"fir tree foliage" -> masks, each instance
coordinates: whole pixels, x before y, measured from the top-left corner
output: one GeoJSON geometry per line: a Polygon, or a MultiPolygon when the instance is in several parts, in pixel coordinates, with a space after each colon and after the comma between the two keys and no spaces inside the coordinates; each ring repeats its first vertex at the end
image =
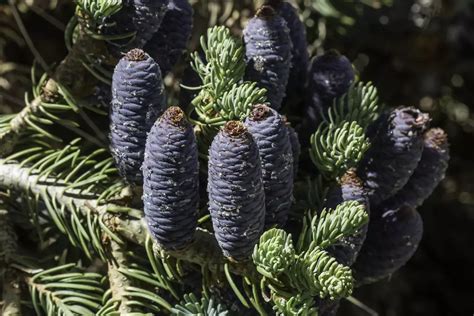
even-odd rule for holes
{"type": "Polygon", "coordinates": [[[199,93],[192,102],[187,112],[191,113],[195,112],[198,118],[195,122],[198,128],[197,136],[199,140],[200,154],[206,157],[208,148],[219,129],[227,122],[233,120],[241,121],[249,115],[253,105],[266,102],[266,90],[257,87],[255,82],[242,81],[245,73],[244,49],[242,40],[233,36],[228,28],[221,26],[217,26],[207,30],[207,36],[202,36],[200,41],[203,54],[195,52],[191,55],[193,68],[199,76],[203,85],[199,87],[187,87],[193,89],[200,89],[199,93]]]}
{"type": "Polygon", "coordinates": [[[328,178],[334,178],[342,176],[349,169],[357,166],[370,146],[370,141],[367,135],[367,130],[371,123],[378,118],[381,107],[378,101],[378,96],[376,88],[370,83],[366,83],[358,82],[350,86],[346,94],[334,100],[332,105],[328,110],[323,117],[323,121],[319,126],[315,133],[311,136],[311,147],[310,154],[313,162],[321,173],[328,178]]]}
{"type": "Polygon", "coordinates": [[[96,21],[100,21],[107,17],[108,17],[118,12],[122,7],[122,0],[76,0],[78,8],[84,12],[88,17],[88,18],[96,21]]]}
{"type": "MultiPolygon", "coordinates": [[[[241,39],[232,35],[231,30],[222,26],[211,28],[201,39],[202,54],[192,54],[192,65],[203,83],[198,87],[187,87],[200,91],[186,113],[179,112],[186,125],[186,133],[193,145],[183,149],[178,142],[172,144],[174,149],[167,151],[164,144],[184,130],[165,128],[160,138],[148,133],[152,125],[163,127],[155,120],[164,109],[164,98],[154,98],[155,102],[136,101],[140,93],[162,93],[157,65],[143,53],[148,63],[142,70],[147,74],[151,68],[154,84],[131,91],[125,80],[115,80],[114,86],[122,92],[120,105],[127,103],[117,126],[121,130],[138,131],[126,124],[136,120],[140,134],[122,140],[136,142],[135,147],[116,146],[127,154],[144,152],[147,138],[163,164],[172,168],[158,168],[167,178],[197,176],[196,141],[203,157],[209,158],[210,213],[204,206],[198,217],[194,194],[184,194],[191,200],[187,209],[176,206],[188,201],[170,186],[153,192],[166,207],[175,206],[176,212],[189,211],[180,223],[159,219],[182,233],[179,226],[187,223],[182,247],[166,247],[166,231],[165,243],[155,241],[144,218],[140,187],[131,189],[109,146],[103,127],[110,121],[108,114],[100,109],[93,93],[99,79],[108,87],[112,73],[100,64],[92,69],[84,60],[115,60],[104,47],[123,49],[132,43],[142,47],[157,31],[166,10],[167,1],[148,2],[144,0],[124,1],[120,10],[116,1],[84,1],[80,2],[66,33],[69,56],[48,74],[40,74],[35,66],[32,70],[32,92],[26,96],[24,109],[15,115],[0,115],[0,253],[2,290],[5,294],[3,310],[41,315],[220,315],[241,314],[316,315],[323,299],[336,301],[350,295],[354,288],[354,274],[361,283],[378,279],[394,272],[412,256],[421,237],[421,218],[412,208],[380,208],[370,224],[368,241],[353,271],[331,254],[331,247],[360,231],[368,222],[368,206],[358,201],[347,201],[324,208],[324,197],[328,187],[362,159],[367,148],[377,145],[367,134],[380,112],[376,89],[369,83],[356,83],[331,104],[318,131],[313,136],[312,159],[325,177],[296,178],[297,200],[289,213],[290,221],[283,228],[264,231],[265,199],[257,140],[245,130],[243,123],[255,104],[266,103],[268,95],[256,82],[245,81],[245,51],[241,39]],[[84,14],[104,27],[96,30],[83,23],[84,14]],[[178,159],[186,160],[192,168],[178,168],[178,159]],[[158,106],[151,114],[148,104],[158,106]],[[129,15],[133,7],[141,9],[129,15]],[[110,25],[111,21],[128,23],[110,25]]],[[[436,170],[433,179],[439,182],[446,170],[447,142],[440,131],[426,138],[425,149],[433,147],[417,165],[405,185],[417,187],[426,181],[426,170],[436,170]]],[[[415,204],[431,192],[420,190],[415,204]]],[[[154,160],[144,166],[161,164],[154,160]]],[[[132,77],[140,72],[127,70],[132,77]]],[[[135,171],[144,171],[137,162],[135,171]]],[[[194,184],[189,191],[198,194],[194,184]]],[[[127,80],[135,84],[143,81],[127,80]]]]}
{"type": "Polygon", "coordinates": [[[291,235],[280,229],[272,229],[265,232],[260,238],[259,244],[255,247],[252,258],[257,267],[257,270],[262,274],[272,278],[276,278],[292,265],[295,259],[295,252],[292,240],[291,235]]]}
{"type": "Polygon", "coordinates": [[[181,316],[195,315],[210,316],[229,316],[230,313],[225,306],[217,302],[215,298],[208,298],[204,296],[200,300],[192,293],[184,295],[184,300],[179,304],[174,307],[171,311],[172,315],[181,316]]]}

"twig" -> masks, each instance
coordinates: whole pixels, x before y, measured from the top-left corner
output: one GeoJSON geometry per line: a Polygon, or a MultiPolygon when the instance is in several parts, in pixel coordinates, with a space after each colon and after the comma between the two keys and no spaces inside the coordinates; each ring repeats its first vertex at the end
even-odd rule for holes
{"type": "Polygon", "coordinates": [[[108,264],[108,277],[112,294],[112,300],[119,302],[119,306],[117,310],[121,315],[129,315],[132,311],[131,307],[127,305],[128,299],[126,293],[126,288],[133,286],[133,285],[129,278],[120,272],[119,269],[121,267],[127,267],[130,265],[127,261],[126,252],[123,245],[119,244],[113,240],[110,240],[110,244],[111,260],[108,264]]]}
{"type": "Polygon", "coordinates": [[[9,270],[5,272],[5,277],[3,281],[3,291],[2,295],[3,299],[3,305],[1,311],[1,315],[8,316],[21,316],[21,291],[18,277],[16,273],[13,269],[9,269],[9,270]]]}
{"type": "Polygon", "coordinates": [[[0,156],[5,157],[3,156],[7,155],[12,152],[14,146],[18,140],[21,132],[28,124],[25,119],[37,113],[41,104],[41,98],[37,98],[29,104],[24,107],[10,122],[9,127],[6,131],[0,134],[0,156]]]}
{"type": "Polygon", "coordinates": [[[3,301],[3,305],[1,311],[1,315],[8,316],[17,316],[21,315],[20,289],[18,277],[14,270],[10,268],[10,265],[13,257],[17,250],[17,236],[9,222],[8,211],[2,208],[1,206],[0,211],[0,277],[3,277],[2,284],[3,282],[3,291],[2,295],[3,301]]]}
{"type": "MultiPolygon", "coordinates": [[[[0,187],[22,192],[36,196],[43,192],[47,192],[49,196],[57,201],[58,205],[72,205],[86,217],[89,210],[96,216],[107,215],[105,223],[110,230],[117,233],[125,239],[141,246],[145,246],[148,230],[144,218],[138,218],[125,215],[121,216],[110,213],[107,210],[120,209],[118,205],[110,204],[98,205],[95,197],[84,197],[80,190],[66,190],[66,184],[54,178],[40,178],[32,173],[28,168],[22,168],[17,164],[6,164],[0,159],[0,187]]],[[[155,246],[155,251],[158,256],[169,255],[183,261],[197,264],[214,272],[222,271],[223,264],[228,262],[230,270],[235,274],[242,275],[252,278],[257,275],[254,265],[250,262],[237,263],[228,261],[223,255],[214,236],[204,229],[198,229],[195,234],[194,242],[185,249],[180,251],[165,251],[155,246]]],[[[129,214],[142,214],[140,210],[129,209],[129,214]]]]}

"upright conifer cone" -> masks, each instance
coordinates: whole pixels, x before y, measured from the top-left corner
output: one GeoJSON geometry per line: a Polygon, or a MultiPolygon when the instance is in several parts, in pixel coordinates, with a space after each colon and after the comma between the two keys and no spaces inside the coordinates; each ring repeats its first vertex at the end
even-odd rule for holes
{"type": "Polygon", "coordinates": [[[127,53],[118,63],[113,74],[112,89],[112,103],[110,115],[110,135],[111,151],[121,176],[130,184],[141,185],[143,179],[141,170],[144,154],[147,134],[156,120],[166,108],[163,83],[160,70],[156,62],[142,50],[134,49],[127,53]]]}
{"type": "Polygon", "coordinates": [[[196,141],[192,125],[186,120],[184,112],[178,107],[170,107],[153,126],[147,139],[143,171],[144,183],[143,190],[144,212],[151,234],[164,249],[178,250],[184,247],[192,240],[197,224],[197,216],[199,197],[198,185],[199,179],[198,153],[196,141]]]}
{"type": "Polygon", "coordinates": [[[371,146],[365,155],[358,168],[358,175],[363,181],[367,189],[370,202],[372,209],[376,208],[381,202],[392,196],[406,184],[413,173],[419,162],[423,151],[423,139],[422,134],[426,129],[429,122],[429,116],[412,107],[399,107],[390,113],[383,122],[380,122],[380,126],[372,141],[371,146]]]}
{"type": "MultiPolygon", "coordinates": [[[[339,184],[334,187],[328,192],[324,207],[334,209],[340,204],[347,201],[357,201],[362,205],[364,205],[367,213],[369,213],[369,201],[362,181],[357,176],[355,170],[351,169],[345,175],[341,177],[339,184]]],[[[339,243],[330,247],[327,250],[332,256],[336,258],[338,262],[347,266],[351,266],[355,261],[360,250],[365,240],[368,226],[366,224],[359,232],[351,236],[341,239],[339,243]]]]}
{"type": "Polygon", "coordinates": [[[159,29],[148,42],[144,48],[159,64],[164,77],[168,74],[181,57],[186,50],[191,34],[193,23],[193,11],[192,7],[187,0],[169,0],[168,10],[159,29]]]}
{"type": "Polygon", "coordinates": [[[284,98],[289,76],[291,63],[291,52],[292,46],[288,28],[284,19],[270,6],[264,5],[258,11],[255,16],[249,21],[247,26],[244,31],[244,40],[246,48],[246,60],[247,64],[246,75],[246,79],[252,81],[257,82],[260,87],[267,89],[267,97],[271,107],[277,110],[281,108],[283,98],[284,98]]]}
{"type": "Polygon", "coordinates": [[[372,212],[371,220],[370,222],[366,240],[353,267],[352,267],[357,284],[361,285],[374,282],[389,276],[405,264],[414,254],[422,237],[423,225],[421,217],[417,211],[410,207],[404,206],[399,209],[372,212]]]}
{"type": "Polygon", "coordinates": [[[292,202],[293,186],[293,154],[286,124],[281,115],[276,111],[265,105],[256,105],[250,116],[246,119],[245,124],[255,140],[258,146],[262,167],[263,181],[265,192],[265,203],[266,207],[265,224],[266,228],[276,225],[280,227],[285,225],[292,202]]]}
{"type": "Polygon", "coordinates": [[[391,198],[382,204],[392,207],[399,207],[402,205],[407,205],[414,208],[421,206],[426,199],[432,194],[434,190],[444,177],[448,166],[449,156],[449,147],[447,135],[442,129],[434,128],[427,131],[424,135],[424,146],[421,159],[413,174],[406,185],[391,198]]]}
{"type": "Polygon", "coordinates": [[[266,4],[271,5],[281,16],[286,21],[292,44],[291,54],[292,52],[291,66],[287,89],[288,98],[292,100],[298,100],[302,98],[304,94],[304,89],[306,84],[309,61],[309,57],[305,26],[303,22],[300,18],[297,9],[291,3],[280,0],[267,0],[266,4]]]}
{"type": "Polygon", "coordinates": [[[334,50],[330,50],[323,55],[312,59],[308,76],[308,88],[306,110],[308,116],[306,120],[311,133],[315,131],[319,122],[321,121],[321,117],[326,116],[327,111],[332,104],[334,99],[340,97],[346,93],[355,78],[354,70],[350,61],[343,55],[334,50]]]}
{"type": "Polygon", "coordinates": [[[112,53],[117,54],[132,47],[143,48],[146,44],[158,30],[162,22],[168,7],[169,0],[123,0],[122,10],[110,17],[108,23],[110,26],[104,30],[107,35],[118,35],[135,32],[135,36],[131,42],[129,37],[127,39],[110,42],[109,47],[112,53]]]}
{"type": "Polygon", "coordinates": [[[209,206],[216,238],[225,256],[238,260],[244,260],[250,256],[263,231],[265,219],[265,195],[263,187],[261,165],[258,148],[252,136],[241,122],[229,121],[213,140],[209,153],[208,184],[209,206]]]}

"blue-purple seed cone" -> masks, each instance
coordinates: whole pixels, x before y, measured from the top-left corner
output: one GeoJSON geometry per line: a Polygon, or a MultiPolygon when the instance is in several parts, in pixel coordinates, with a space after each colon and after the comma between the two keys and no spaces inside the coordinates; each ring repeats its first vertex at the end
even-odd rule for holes
{"type": "Polygon", "coordinates": [[[383,202],[383,204],[392,207],[398,207],[402,205],[407,205],[414,208],[421,206],[426,199],[430,196],[438,185],[444,178],[448,167],[449,157],[449,145],[447,135],[442,129],[434,128],[427,131],[424,135],[424,146],[422,156],[413,174],[406,185],[392,197],[388,200],[383,202]]]}
{"type": "Polygon", "coordinates": [[[399,209],[393,210],[387,209],[374,212],[375,216],[371,216],[366,240],[354,265],[352,266],[356,283],[362,285],[375,282],[391,275],[408,262],[416,251],[422,237],[423,229],[423,225],[421,217],[415,209],[407,206],[404,206],[399,209]]]}
{"type": "Polygon", "coordinates": [[[120,35],[135,32],[134,38],[127,38],[122,40],[110,41],[108,46],[111,53],[117,55],[132,48],[143,48],[145,45],[159,29],[161,25],[168,7],[169,0],[124,0],[122,8],[119,12],[111,16],[107,22],[110,26],[104,30],[105,34],[110,35],[120,35]]]}
{"type": "Polygon", "coordinates": [[[265,195],[263,187],[261,164],[257,145],[252,136],[240,122],[229,121],[213,140],[209,153],[208,180],[209,207],[216,239],[225,256],[237,260],[245,260],[250,256],[264,229],[265,217],[265,195]]]}
{"type": "Polygon", "coordinates": [[[354,68],[348,58],[331,49],[323,55],[312,59],[308,75],[308,86],[306,110],[308,117],[309,123],[312,124],[311,129],[313,131],[317,129],[317,123],[320,122],[322,117],[326,116],[329,108],[333,103],[334,99],[340,97],[346,93],[353,82],[355,78],[354,68]]]}
{"type": "Polygon", "coordinates": [[[110,112],[110,148],[120,174],[128,183],[141,186],[143,178],[141,168],[143,161],[147,135],[156,119],[164,112],[166,105],[163,83],[159,67],[153,59],[141,50],[134,49],[121,59],[115,69],[112,82],[112,102],[110,112]]]}
{"type": "MultiPolygon", "coordinates": [[[[357,176],[354,170],[351,169],[340,179],[339,184],[334,187],[328,192],[324,206],[324,207],[334,209],[340,204],[347,201],[356,201],[365,207],[365,211],[370,214],[369,200],[362,182],[357,176]]],[[[356,234],[341,239],[339,243],[332,246],[327,249],[330,254],[337,259],[338,262],[346,266],[350,266],[354,263],[365,240],[368,227],[368,225],[364,225],[356,234]]]]}
{"type": "Polygon", "coordinates": [[[381,204],[381,202],[391,197],[403,187],[409,180],[420,161],[423,150],[423,135],[430,120],[429,116],[412,107],[400,107],[390,112],[380,124],[378,131],[372,140],[371,146],[365,155],[358,168],[357,174],[362,180],[367,190],[372,209],[381,204]]]}
{"type": "Polygon", "coordinates": [[[148,53],[158,62],[164,76],[169,73],[182,56],[186,51],[191,34],[193,25],[193,10],[188,0],[170,0],[167,11],[159,29],[148,42],[144,49],[148,53]]]}
{"type": "Polygon", "coordinates": [[[186,120],[184,112],[179,107],[171,107],[154,124],[147,139],[143,171],[144,182],[143,191],[144,213],[151,235],[164,250],[179,250],[185,248],[193,239],[194,233],[197,226],[198,216],[199,188],[198,189],[199,175],[198,150],[192,125],[186,120]]]}
{"type": "Polygon", "coordinates": [[[303,22],[300,18],[297,9],[291,4],[287,2],[283,2],[278,10],[280,14],[286,22],[289,30],[290,38],[292,43],[292,47],[291,54],[292,52],[291,66],[287,89],[287,95],[289,99],[300,99],[303,97],[307,78],[307,74],[309,63],[309,57],[305,26],[303,22]]]}
{"type": "Polygon", "coordinates": [[[287,85],[290,72],[291,62],[291,52],[292,46],[288,27],[284,19],[270,6],[263,6],[249,22],[243,33],[246,52],[246,80],[257,82],[260,88],[267,89],[267,98],[272,108],[278,110],[281,108],[287,85]]]}
{"type": "Polygon", "coordinates": [[[265,105],[257,105],[253,110],[250,116],[246,119],[245,124],[255,140],[257,144],[262,164],[262,173],[266,199],[265,200],[266,209],[265,222],[265,228],[269,228],[273,226],[281,227],[285,225],[292,202],[294,174],[293,167],[293,156],[288,129],[282,116],[275,110],[265,105]]]}

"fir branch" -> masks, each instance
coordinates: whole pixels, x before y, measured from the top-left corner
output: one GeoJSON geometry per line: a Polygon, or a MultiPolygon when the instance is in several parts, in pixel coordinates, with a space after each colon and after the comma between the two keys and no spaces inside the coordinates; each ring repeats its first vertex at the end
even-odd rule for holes
{"type": "Polygon", "coordinates": [[[302,292],[306,292],[313,296],[318,296],[322,298],[329,298],[333,300],[351,295],[353,288],[353,279],[351,269],[340,264],[324,250],[318,247],[312,247],[299,256],[295,262],[286,273],[287,276],[294,288],[302,292]]]}
{"type": "Polygon", "coordinates": [[[8,154],[12,152],[15,145],[18,141],[21,133],[27,126],[27,119],[32,116],[38,113],[41,102],[41,98],[36,98],[35,100],[24,107],[19,113],[14,116],[10,120],[6,122],[2,122],[0,137],[0,156],[3,157],[8,154]]]}
{"type": "Polygon", "coordinates": [[[204,53],[205,61],[198,52],[192,54],[192,66],[202,80],[201,91],[192,102],[192,106],[198,117],[199,132],[197,135],[200,142],[200,152],[203,156],[207,156],[207,150],[219,127],[231,120],[243,120],[250,112],[253,105],[264,103],[266,99],[266,90],[257,87],[256,83],[242,82],[245,71],[244,51],[242,41],[233,36],[228,28],[222,26],[210,28],[206,37],[201,37],[201,46],[204,53]]]}
{"type": "Polygon", "coordinates": [[[323,249],[333,244],[342,238],[353,234],[368,222],[368,215],[363,205],[356,201],[347,201],[337,206],[335,210],[323,210],[319,216],[315,216],[311,224],[312,230],[312,242],[323,249]]]}
{"type": "Polygon", "coordinates": [[[103,19],[116,13],[122,8],[122,0],[76,0],[77,5],[80,10],[86,14],[89,18],[99,23],[103,22],[103,19]]]}
{"type": "Polygon", "coordinates": [[[365,135],[365,130],[355,121],[350,122],[344,120],[336,124],[328,123],[321,124],[316,132],[311,137],[311,144],[310,155],[313,162],[320,171],[328,178],[335,178],[342,175],[349,169],[356,166],[362,158],[369,147],[369,142],[365,135]]]}
{"type": "Polygon", "coordinates": [[[22,315],[21,308],[21,296],[20,281],[19,277],[14,269],[10,269],[5,272],[5,277],[3,278],[3,282],[2,289],[3,287],[2,299],[2,303],[1,301],[2,308],[0,311],[3,316],[18,316],[22,315]]]}
{"type": "MultiPolygon", "coordinates": [[[[110,238],[118,242],[130,241],[143,246],[149,237],[148,230],[141,211],[132,209],[111,203],[99,204],[95,195],[84,195],[80,189],[67,189],[63,182],[53,178],[41,178],[37,175],[30,173],[30,169],[17,164],[6,164],[0,160],[0,187],[9,189],[32,196],[46,197],[46,195],[53,198],[58,209],[69,206],[73,206],[77,213],[85,217],[90,216],[101,219],[101,232],[110,238]]],[[[202,229],[197,229],[193,242],[186,249],[179,251],[162,251],[167,254],[178,259],[197,264],[212,271],[222,271],[222,264],[226,261],[212,233],[202,229]]],[[[230,263],[231,272],[250,277],[257,275],[253,265],[230,263]]],[[[162,250],[156,245],[155,252],[159,254],[162,250]]]]}
{"type": "Polygon", "coordinates": [[[108,278],[112,295],[111,296],[111,300],[118,303],[116,310],[120,315],[125,315],[135,310],[129,304],[130,301],[127,295],[127,288],[133,286],[133,284],[128,277],[128,276],[120,272],[120,268],[129,267],[129,263],[125,253],[125,249],[123,244],[120,244],[113,240],[110,240],[110,250],[111,258],[108,263],[108,278]]]}
{"type": "Polygon", "coordinates": [[[280,296],[276,294],[272,294],[272,300],[275,304],[273,308],[276,313],[276,315],[281,316],[304,315],[318,315],[315,307],[315,303],[313,297],[305,293],[299,293],[288,297],[280,296]]]}
{"type": "Polygon", "coordinates": [[[319,247],[323,249],[334,244],[343,238],[351,235],[355,233],[368,222],[369,217],[363,205],[356,201],[347,201],[337,206],[335,210],[325,209],[318,215],[308,216],[308,229],[303,231],[298,242],[298,249],[307,249],[311,245],[319,247]]]}
{"type": "Polygon", "coordinates": [[[284,230],[278,229],[270,229],[263,234],[260,238],[259,244],[255,246],[252,258],[256,266],[259,273],[272,279],[276,279],[281,274],[295,261],[295,252],[291,238],[291,234],[287,234],[284,230]]]}
{"type": "Polygon", "coordinates": [[[9,267],[12,262],[15,255],[17,251],[17,235],[14,230],[11,224],[8,212],[3,205],[0,205],[0,277],[3,277],[6,273],[5,269],[9,267]]]}
{"type": "Polygon", "coordinates": [[[213,297],[208,298],[204,296],[200,300],[192,293],[188,294],[184,294],[183,301],[176,305],[171,311],[172,315],[181,316],[195,315],[212,316],[226,316],[231,314],[227,309],[226,306],[220,303],[213,297]]]}
{"type": "MultiPolygon", "coordinates": [[[[82,110],[77,107],[77,101],[72,102],[73,98],[83,97],[91,95],[96,85],[96,81],[92,80],[90,72],[84,67],[83,60],[83,56],[107,56],[106,49],[103,42],[96,40],[85,34],[84,30],[79,30],[77,38],[69,53],[56,69],[49,80],[44,76],[35,89],[34,94],[34,100],[25,102],[25,109],[0,124],[0,157],[4,157],[12,152],[22,135],[28,128],[32,128],[41,134],[49,136],[57,141],[59,139],[49,134],[37,121],[44,122],[44,119],[52,119],[62,125],[65,125],[75,132],[81,133],[81,130],[73,125],[78,123],[64,124],[59,120],[55,120],[53,108],[56,112],[74,111],[79,113],[91,126],[99,137],[103,134],[87,117],[82,110]],[[70,101],[65,105],[58,105],[54,104],[55,100],[63,98],[70,101]]],[[[102,146],[102,142],[98,142],[98,146],[102,146]]],[[[95,142],[94,138],[90,139],[95,142]]]]}
{"type": "Polygon", "coordinates": [[[376,120],[381,110],[381,107],[379,103],[377,88],[370,82],[367,83],[359,82],[351,85],[347,93],[341,97],[336,99],[328,112],[328,116],[327,120],[329,123],[336,124],[343,121],[352,122],[357,122],[359,126],[363,127],[365,129],[373,122],[376,120]]]}
{"type": "Polygon", "coordinates": [[[29,287],[32,299],[33,305],[37,315],[43,315],[42,311],[49,315],[72,315],[76,314],[83,315],[95,315],[101,306],[102,296],[104,291],[101,282],[102,276],[95,273],[85,272],[80,269],[74,267],[77,265],[74,263],[42,271],[32,276],[25,277],[25,281],[29,287]]]}
{"type": "Polygon", "coordinates": [[[10,267],[13,262],[17,251],[18,244],[17,243],[17,235],[12,226],[9,213],[4,205],[0,205],[0,278],[2,281],[3,294],[2,292],[2,303],[1,314],[7,316],[14,316],[21,315],[21,299],[20,297],[21,293],[19,281],[19,278],[15,270],[10,267]]]}

